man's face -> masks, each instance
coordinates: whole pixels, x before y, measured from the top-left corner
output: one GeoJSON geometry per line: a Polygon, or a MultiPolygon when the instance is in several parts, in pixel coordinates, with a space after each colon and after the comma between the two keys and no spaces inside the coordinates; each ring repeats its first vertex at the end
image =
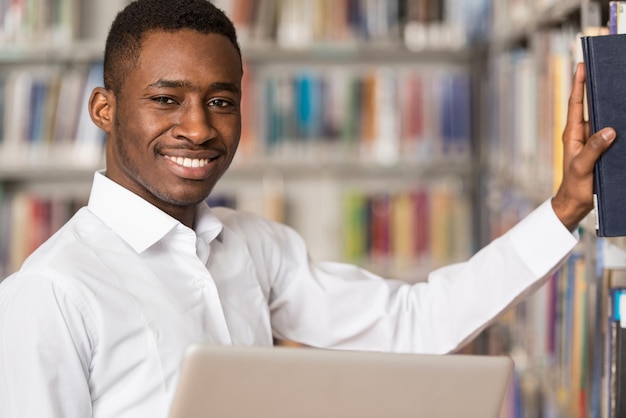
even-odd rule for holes
{"type": "Polygon", "coordinates": [[[242,73],[240,58],[235,48],[226,37],[216,34],[202,34],[190,29],[173,32],[156,31],[147,33],[143,40],[138,65],[127,74],[111,108],[113,117],[107,145],[107,176],[173,216],[189,212],[199,202],[206,198],[233,159],[241,134],[241,119],[240,110],[242,73]]]}

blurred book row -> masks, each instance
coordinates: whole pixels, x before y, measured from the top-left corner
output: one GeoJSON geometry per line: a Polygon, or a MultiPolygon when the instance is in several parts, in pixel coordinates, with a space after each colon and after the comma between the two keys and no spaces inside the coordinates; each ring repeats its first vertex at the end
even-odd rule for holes
{"type": "Polygon", "coordinates": [[[78,209],[86,204],[86,198],[80,198],[72,197],[67,194],[59,195],[43,194],[27,191],[22,191],[15,193],[10,193],[0,186],[0,277],[4,278],[10,273],[17,270],[27,256],[62,226],[78,209]]]}
{"type": "Polygon", "coordinates": [[[93,65],[67,68],[51,66],[19,69],[0,73],[0,158],[6,165],[10,161],[24,163],[31,161],[69,160],[91,167],[100,160],[105,135],[93,124],[88,113],[87,105],[92,88],[102,84],[102,64],[93,65]]]}
{"type": "Polygon", "coordinates": [[[403,191],[385,192],[381,191],[370,193],[357,190],[347,191],[343,197],[343,207],[342,224],[344,229],[342,239],[344,249],[342,259],[366,266],[389,277],[396,277],[411,281],[426,280],[426,274],[435,268],[455,262],[466,260],[473,252],[472,210],[468,196],[448,183],[442,181],[427,185],[417,186],[403,191]]]}
{"type": "Polygon", "coordinates": [[[394,164],[401,160],[416,161],[431,161],[435,159],[455,159],[468,160],[472,150],[470,75],[465,71],[440,67],[436,69],[379,67],[365,68],[344,66],[323,69],[305,68],[293,71],[284,69],[262,72],[254,77],[253,85],[243,106],[244,130],[242,137],[242,153],[282,155],[291,157],[308,153],[320,145],[331,146],[326,158],[336,158],[342,155],[383,164],[394,164]]]}
{"type": "MultiPolygon", "coordinates": [[[[581,5],[581,0],[500,0],[495,2],[487,0],[211,0],[227,13],[237,26],[242,45],[275,44],[285,48],[335,48],[364,43],[403,43],[410,49],[457,49],[529,27],[541,19],[555,19],[570,12],[581,5]]],[[[109,25],[98,25],[101,20],[109,22],[129,0],[112,0],[105,2],[98,0],[0,0],[0,45],[25,45],[42,42],[51,45],[64,45],[88,37],[103,41],[109,25]],[[89,26],[102,26],[95,30],[89,26]]]]}
{"type": "Polygon", "coordinates": [[[592,409],[599,412],[599,400],[608,399],[608,394],[602,386],[600,372],[592,376],[588,374],[590,370],[601,370],[603,341],[590,338],[589,327],[599,327],[605,318],[592,311],[595,304],[592,284],[596,279],[590,271],[583,249],[579,248],[572,255],[564,266],[527,300],[521,303],[501,318],[500,322],[486,333],[488,354],[497,355],[507,354],[512,356],[516,363],[516,370],[510,386],[510,392],[504,407],[504,416],[511,417],[535,416],[540,417],[583,417],[582,411],[592,409]]]}
{"type": "MultiPolygon", "coordinates": [[[[357,189],[346,190],[343,194],[340,213],[342,229],[335,231],[337,236],[326,236],[327,240],[337,240],[340,253],[331,255],[332,259],[349,261],[368,267],[381,274],[414,281],[424,279],[421,275],[438,266],[465,259],[472,252],[471,207],[467,194],[445,182],[431,183],[392,192],[357,189]]],[[[54,191],[28,190],[11,191],[0,188],[0,276],[4,277],[17,269],[28,255],[58,229],[86,202],[86,198],[78,198],[68,193],[58,193],[54,191]]],[[[277,208],[287,203],[287,197],[268,194],[263,198],[267,207],[272,207],[272,213],[266,214],[279,221],[286,221],[286,207],[277,208]]],[[[215,193],[207,199],[210,206],[239,207],[237,193],[215,193]]]]}
{"type": "MultiPolygon", "coordinates": [[[[226,12],[237,25],[241,44],[273,43],[285,48],[334,47],[366,42],[400,43],[404,40],[407,46],[414,49],[427,48],[463,48],[478,39],[484,38],[488,23],[490,2],[486,0],[213,0],[215,4],[226,12]]],[[[114,16],[114,12],[128,1],[115,0],[106,11],[98,4],[99,0],[0,0],[0,45],[46,42],[53,44],[65,44],[79,39],[89,28],[83,28],[82,20],[97,22],[96,15],[105,12],[114,16]]],[[[99,35],[103,38],[107,29],[103,27],[99,35]]]]}
{"type": "MultiPolygon", "coordinates": [[[[330,161],[342,157],[389,165],[400,161],[423,162],[438,160],[469,161],[472,154],[471,93],[470,76],[467,71],[452,68],[388,68],[334,67],[330,69],[303,68],[256,72],[250,66],[246,71],[246,93],[242,104],[243,126],[239,160],[272,156],[294,161],[314,155],[330,161]]],[[[88,167],[100,162],[104,135],[92,122],[88,113],[87,104],[92,88],[102,84],[102,65],[97,63],[92,65],[31,67],[18,68],[0,73],[0,161],[35,163],[73,156],[75,160],[88,167]]]]}
{"type": "Polygon", "coordinates": [[[52,45],[66,45],[73,41],[78,35],[79,11],[79,0],[0,0],[0,45],[25,44],[44,41],[52,45]]]}
{"type": "Polygon", "coordinates": [[[567,105],[576,58],[577,33],[567,28],[539,30],[529,36],[529,48],[514,48],[501,54],[491,62],[488,75],[490,115],[487,121],[485,154],[490,166],[499,176],[504,177],[518,188],[530,192],[530,198],[542,200],[552,194],[561,180],[562,158],[562,132],[566,121],[567,105]]]}
{"type": "Polygon", "coordinates": [[[431,48],[460,48],[484,37],[490,2],[483,0],[278,0],[214,0],[215,4],[222,8],[236,23],[243,43],[274,42],[285,48],[309,48],[313,46],[328,47],[364,42],[405,42],[410,49],[431,48]]]}

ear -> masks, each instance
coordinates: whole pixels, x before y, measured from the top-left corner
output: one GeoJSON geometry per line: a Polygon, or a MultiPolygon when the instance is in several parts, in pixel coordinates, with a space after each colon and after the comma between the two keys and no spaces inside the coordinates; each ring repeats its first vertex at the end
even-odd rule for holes
{"type": "Polygon", "coordinates": [[[90,116],[95,125],[104,131],[109,134],[113,125],[115,102],[115,98],[113,92],[100,87],[98,87],[93,90],[89,100],[89,110],[90,116]]]}

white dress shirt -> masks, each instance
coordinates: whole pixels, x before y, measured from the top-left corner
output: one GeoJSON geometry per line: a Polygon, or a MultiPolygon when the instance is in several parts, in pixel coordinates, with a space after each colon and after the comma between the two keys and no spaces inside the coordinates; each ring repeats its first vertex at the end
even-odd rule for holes
{"type": "Polygon", "coordinates": [[[166,417],[183,353],[190,344],[201,341],[227,345],[271,345],[273,336],[320,347],[426,353],[449,353],[472,338],[506,308],[539,285],[566,258],[578,239],[559,222],[548,200],[504,236],[496,240],[466,262],[431,272],[428,283],[408,284],[386,280],[349,264],[311,262],[303,240],[292,229],[256,216],[227,209],[210,209],[204,204],[197,206],[196,227],[192,230],[97,172],[88,204],[25,262],[21,270],[0,283],[0,416],[7,418],[166,417]]]}

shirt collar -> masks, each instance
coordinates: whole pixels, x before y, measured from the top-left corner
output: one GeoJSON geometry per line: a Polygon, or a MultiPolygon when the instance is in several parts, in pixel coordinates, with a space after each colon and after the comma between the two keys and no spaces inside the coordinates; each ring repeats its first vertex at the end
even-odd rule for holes
{"type": "MultiPolygon", "coordinates": [[[[105,176],[103,171],[95,172],[93,184],[88,203],[88,209],[116,233],[136,251],[140,253],[153,245],[175,228],[188,228],[177,220],[129,190],[121,186],[105,176]]],[[[194,229],[197,236],[201,236],[208,243],[218,237],[222,229],[223,225],[212,212],[206,203],[202,202],[197,206],[195,219],[196,225],[194,229]]]]}

